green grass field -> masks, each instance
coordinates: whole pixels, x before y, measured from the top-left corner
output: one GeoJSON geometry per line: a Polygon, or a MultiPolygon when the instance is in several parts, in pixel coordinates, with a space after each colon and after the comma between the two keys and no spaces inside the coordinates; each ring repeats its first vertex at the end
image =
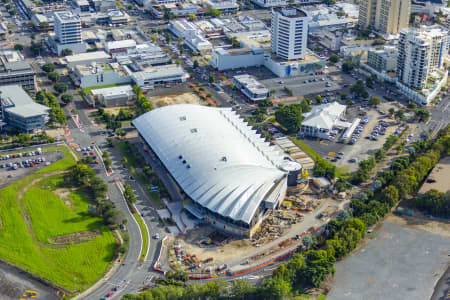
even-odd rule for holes
{"type": "Polygon", "coordinates": [[[64,174],[56,174],[74,165],[75,161],[67,148],[58,147],[67,156],[59,161],[11,185],[0,190],[0,258],[21,268],[69,290],[74,290],[74,278],[76,278],[77,289],[82,289],[91,285],[100,278],[113,258],[115,249],[115,241],[113,235],[103,223],[101,219],[88,213],[88,202],[86,194],[81,190],[68,190],[63,179],[64,174]],[[97,229],[98,234],[85,241],[70,240],[60,244],[53,243],[50,238],[97,229]],[[64,200],[54,190],[61,191],[61,188],[65,188],[64,200]]]}
{"type": "Polygon", "coordinates": [[[143,243],[142,252],[141,250],[140,259],[141,261],[145,259],[149,245],[149,237],[147,229],[144,224],[144,222],[141,216],[137,213],[133,213],[134,216],[141,230],[142,237],[143,243]]]}

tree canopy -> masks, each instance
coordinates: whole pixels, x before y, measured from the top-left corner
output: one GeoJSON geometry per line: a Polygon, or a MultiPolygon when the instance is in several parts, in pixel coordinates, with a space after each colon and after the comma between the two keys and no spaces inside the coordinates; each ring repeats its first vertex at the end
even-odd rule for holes
{"type": "Polygon", "coordinates": [[[298,132],[301,126],[302,118],[302,109],[300,104],[290,104],[283,107],[277,110],[275,114],[276,121],[280,124],[285,128],[286,128],[289,133],[294,133],[298,132]]]}

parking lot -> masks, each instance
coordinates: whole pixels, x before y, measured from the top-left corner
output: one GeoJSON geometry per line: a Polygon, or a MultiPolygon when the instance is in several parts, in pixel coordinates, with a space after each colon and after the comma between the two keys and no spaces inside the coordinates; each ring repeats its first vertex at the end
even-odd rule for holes
{"type": "MultiPolygon", "coordinates": [[[[344,131],[342,130],[333,141],[322,141],[305,137],[304,142],[308,145],[322,157],[334,162],[338,167],[342,167],[347,171],[352,172],[356,170],[360,161],[368,158],[370,154],[372,154],[382,147],[387,137],[392,134],[396,130],[398,126],[395,126],[395,121],[385,117],[376,110],[372,109],[367,110],[367,120],[366,125],[362,126],[354,143],[352,145],[351,142],[352,137],[349,139],[350,143],[349,145],[348,141],[342,142],[340,139],[344,131]],[[379,126],[380,121],[385,122],[387,126],[383,133],[380,129],[375,139],[372,139],[373,133],[376,126],[379,126]]],[[[364,117],[358,116],[359,110],[353,106],[352,108],[348,108],[346,118],[350,122],[354,120],[354,118],[358,117],[364,120],[364,117]]]]}
{"type": "Polygon", "coordinates": [[[334,91],[341,88],[332,78],[325,74],[321,75],[313,75],[303,76],[284,78],[280,78],[276,77],[268,79],[263,80],[259,81],[270,90],[274,90],[276,91],[271,95],[276,98],[282,97],[295,96],[303,96],[315,94],[321,94],[334,91]],[[292,91],[292,96],[286,89],[286,88],[292,91]]]}
{"type": "Polygon", "coordinates": [[[37,154],[38,152],[36,148],[22,152],[5,152],[0,155],[0,188],[1,188],[26,176],[64,157],[63,153],[54,151],[37,154]]]}

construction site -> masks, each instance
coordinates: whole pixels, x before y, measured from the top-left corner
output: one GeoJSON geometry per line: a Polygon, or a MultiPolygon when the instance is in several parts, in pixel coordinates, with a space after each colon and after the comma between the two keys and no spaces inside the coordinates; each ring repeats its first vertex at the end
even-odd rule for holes
{"type": "Polygon", "coordinates": [[[204,278],[224,274],[233,275],[255,266],[262,265],[294,252],[300,247],[307,248],[311,243],[312,235],[320,233],[323,225],[338,214],[348,202],[345,198],[339,199],[335,196],[331,196],[323,190],[323,186],[312,181],[302,180],[297,186],[288,187],[284,200],[278,208],[269,212],[256,232],[251,239],[233,236],[208,225],[202,225],[177,236],[170,236],[165,243],[166,246],[164,264],[167,270],[187,272],[191,277],[200,276],[204,278]]]}

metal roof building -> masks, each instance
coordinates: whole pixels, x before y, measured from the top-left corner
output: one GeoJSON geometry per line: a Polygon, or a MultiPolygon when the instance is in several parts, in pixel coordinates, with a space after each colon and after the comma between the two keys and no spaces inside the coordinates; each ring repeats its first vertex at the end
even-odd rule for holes
{"type": "Polygon", "coordinates": [[[192,199],[193,205],[186,207],[193,215],[208,221],[225,230],[247,235],[259,225],[267,209],[276,207],[285,192],[287,173],[281,169],[286,163],[285,158],[262,138],[230,108],[213,108],[204,106],[183,104],[168,106],[153,110],[139,117],[132,122],[143,139],[158,157],[171,175],[188,196],[192,199]]]}
{"type": "Polygon", "coordinates": [[[38,128],[44,128],[45,124],[50,108],[46,106],[36,103],[20,86],[14,85],[0,86],[0,101],[1,109],[3,112],[6,124],[12,127],[18,128],[25,131],[31,131],[38,128]]]}

